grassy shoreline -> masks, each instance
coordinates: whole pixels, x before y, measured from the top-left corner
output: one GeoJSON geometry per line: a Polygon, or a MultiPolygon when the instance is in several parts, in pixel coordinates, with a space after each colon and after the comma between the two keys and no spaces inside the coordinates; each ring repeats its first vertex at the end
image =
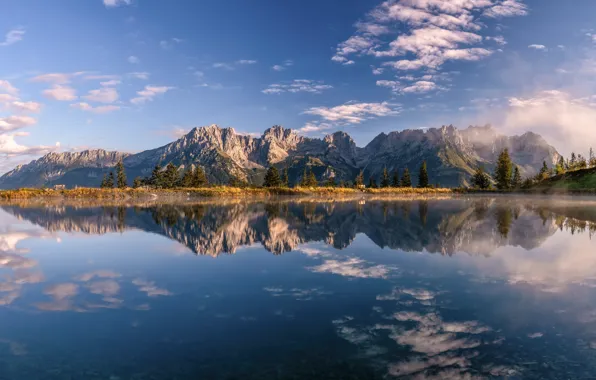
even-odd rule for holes
{"type": "Polygon", "coordinates": [[[178,198],[199,197],[211,198],[216,197],[259,197],[282,196],[334,196],[371,194],[376,195],[419,195],[452,194],[457,192],[453,189],[415,188],[399,188],[363,189],[323,187],[311,188],[247,188],[225,187],[210,187],[206,188],[145,189],[112,189],[84,188],[60,190],[46,189],[32,189],[0,190],[0,200],[37,199],[147,199],[180,197],[178,198]]]}

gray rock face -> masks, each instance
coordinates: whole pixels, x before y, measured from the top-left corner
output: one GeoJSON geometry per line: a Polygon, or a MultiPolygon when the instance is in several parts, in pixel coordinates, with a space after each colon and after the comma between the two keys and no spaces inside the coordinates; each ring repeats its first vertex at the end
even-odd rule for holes
{"type": "Polygon", "coordinates": [[[523,175],[534,175],[545,161],[552,165],[560,156],[541,136],[529,132],[521,136],[502,136],[490,127],[472,127],[462,130],[449,126],[424,130],[408,130],[380,134],[363,148],[359,148],[346,132],[337,132],[320,139],[304,137],[289,129],[278,126],[268,128],[260,138],[239,134],[232,128],[222,128],[212,125],[193,129],[188,134],[165,146],[131,155],[124,153],[96,150],[77,153],[52,153],[30,163],[16,168],[0,178],[0,188],[50,185],[60,183],[69,186],[98,186],[102,176],[122,158],[130,181],[136,176],[147,177],[157,164],[164,166],[171,162],[184,168],[202,166],[212,183],[227,183],[233,178],[256,184],[261,184],[267,167],[273,165],[288,169],[291,182],[297,182],[308,167],[321,182],[333,174],[337,180],[351,181],[363,169],[366,178],[379,178],[384,168],[402,173],[405,168],[409,169],[416,184],[418,169],[423,160],[427,162],[431,182],[447,186],[465,185],[476,167],[481,163],[491,172],[501,149],[508,148],[515,163],[520,166],[523,175]]]}

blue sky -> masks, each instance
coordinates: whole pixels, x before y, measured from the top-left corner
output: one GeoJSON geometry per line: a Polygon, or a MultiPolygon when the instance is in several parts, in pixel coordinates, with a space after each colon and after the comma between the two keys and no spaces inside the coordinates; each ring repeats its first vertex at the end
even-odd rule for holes
{"type": "Polygon", "coordinates": [[[164,145],[192,127],[213,124],[234,127],[238,132],[259,134],[276,123],[316,138],[338,130],[347,130],[362,147],[380,132],[452,124],[459,127],[490,123],[504,133],[522,133],[530,129],[542,134],[561,151],[588,150],[587,141],[595,138],[596,103],[594,81],[596,66],[596,2],[589,0],[566,2],[546,0],[306,0],[292,2],[267,0],[2,0],[0,14],[0,172],[49,152],[101,148],[135,152],[164,145]]]}

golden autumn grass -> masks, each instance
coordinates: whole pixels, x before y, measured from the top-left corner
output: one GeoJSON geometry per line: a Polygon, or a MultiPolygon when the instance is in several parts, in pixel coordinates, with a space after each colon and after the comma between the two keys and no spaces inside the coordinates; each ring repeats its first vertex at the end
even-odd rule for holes
{"type": "Polygon", "coordinates": [[[301,187],[291,188],[243,188],[220,186],[221,187],[165,189],[114,189],[82,188],[62,190],[42,189],[30,189],[4,190],[0,191],[0,200],[8,200],[46,198],[79,199],[141,199],[183,197],[252,197],[283,196],[307,196],[311,195],[334,196],[366,194],[383,195],[422,195],[445,194],[453,193],[454,189],[428,188],[421,189],[415,188],[354,189],[350,188],[338,188],[328,187],[306,188],[301,187]]]}

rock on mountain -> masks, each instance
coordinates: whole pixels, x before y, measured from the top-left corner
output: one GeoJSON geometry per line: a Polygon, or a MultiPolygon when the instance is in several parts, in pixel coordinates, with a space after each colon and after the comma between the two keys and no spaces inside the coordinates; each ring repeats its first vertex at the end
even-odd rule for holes
{"type": "Polygon", "coordinates": [[[472,127],[462,130],[449,126],[424,130],[409,130],[380,134],[361,149],[346,132],[336,132],[321,139],[304,137],[291,130],[276,126],[268,129],[258,138],[237,133],[233,128],[223,128],[213,125],[194,129],[179,139],[162,147],[133,154],[96,150],[77,153],[52,153],[30,163],[16,168],[0,178],[0,188],[12,188],[58,184],[88,186],[98,186],[102,175],[110,170],[122,158],[130,182],[135,176],[148,177],[156,165],[164,166],[171,162],[183,168],[202,166],[212,183],[228,183],[232,178],[260,185],[268,166],[274,165],[281,169],[287,168],[292,183],[298,182],[307,168],[313,171],[322,182],[332,175],[339,180],[351,181],[362,169],[366,178],[379,178],[384,169],[402,172],[407,166],[416,184],[418,169],[422,161],[427,161],[431,181],[446,186],[456,186],[466,184],[475,168],[481,164],[492,171],[501,149],[508,148],[515,163],[521,167],[523,175],[534,175],[544,162],[554,164],[560,155],[539,135],[528,133],[521,136],[502,136],[491,127],[472,127]]]}

